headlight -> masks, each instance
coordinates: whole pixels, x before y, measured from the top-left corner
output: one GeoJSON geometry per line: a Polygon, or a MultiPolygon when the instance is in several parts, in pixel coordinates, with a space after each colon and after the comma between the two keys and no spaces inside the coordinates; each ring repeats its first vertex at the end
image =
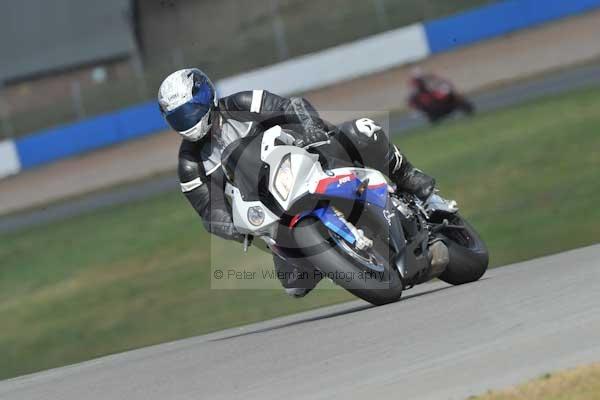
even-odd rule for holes
{"type": "Polygon", "coordinates": [[[250,223],[254,226],[258,226],[262,225],[265,219],[265,213],[263,209],[259,206],[249,207],[247,214],[247,217],[250,223]]]}
{"type": "Polygon", "coordinates": [[[274,182],[275,189],[279,196],[285,201],[287,200],[291,191],[294,182],[294,178],[291,167],[291,157],[288,153],[284,158],[279,166],[275,176],[275,184],[274,182]]]}

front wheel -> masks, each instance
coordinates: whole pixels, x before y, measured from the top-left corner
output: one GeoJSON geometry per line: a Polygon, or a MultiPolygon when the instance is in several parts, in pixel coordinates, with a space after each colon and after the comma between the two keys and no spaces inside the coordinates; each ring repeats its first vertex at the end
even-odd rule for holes
{"type": "Polygon", "coordinates": [[[482,277],[487,269],[489,261],[489,255],[485,244],[473,227],[459,215],[454,215],[449,222],[453,225],[463,225],[463,229],[448,228],[441,231],[440,236],[448,248],[450,261],[446,269],[438,278],[453,285],[458,285],[476,281],[482,277]]]}
{"type": "Polygon", "coordinates": [[[360,298],[375,305],[381,305],[397,301],[401,297],[403,286],[400,276],[396,268],[390,265],[389,258],[384,252],[376,250],[377,246],[368,254],[362,254],[352,253],[352,249],[337,238],[324,227],[319,220],[312,218],[305,218],[297,224],[292,233],[294,240],[301,250],[306,261],[315,267],[325,276],[330,278],[338,285],[360,298]]]}

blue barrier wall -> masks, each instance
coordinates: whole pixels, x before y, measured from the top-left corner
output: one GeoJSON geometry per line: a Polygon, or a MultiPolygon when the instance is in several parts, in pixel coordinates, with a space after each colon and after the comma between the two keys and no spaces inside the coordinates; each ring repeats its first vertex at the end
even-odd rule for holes
{"type": "MultiPolygon", "coordinates": [[[[148,102],[112,113],[63,126],[34,133],[14,141],[0,142],[0,177],[26,169],[49,163],[135,138],[161,131],[168,128],[159,114],[156,102],[148,102]]],[[[424,58],[433,53],[438,53],[557,19],[584,12],[600,7],[600,0],[508,0],[455,15],[410,26],[413,39],[409,40],[403,35],[398,36],[413,44],[417,50],[414,62],[419,57],[424,58]]],[[[282,66],[293,66],[303,70],[302,58],[291,60],[253,72],[261,76],[260,82],[266,82],[260,87],[266,87],[273,70],[282,66]]],[[[374,37],[338,47],[348,50],[375,41],[389,40],[389,32],[379,39],[374,37]]],[[[248,81],[246,74],[219,82],[217,86],[224,86],[232,80],[244,84],[248,81]]],[[[349,78],[343,68],[337,70],[339,80],[349,78]]],[[[372,60],[372,72],[380,70],[382,66],[372,60]]],[[[406,61],[399,60],[393,61],[401,64],[406,61]]],[[[385,64],[386,69],[394,65],[385,64]]],[[[317,89],[310,87],[303,90],[317,89]]],[[[331,53],[333,49],[324,51],[331,53]]]]}
{"type": "Polygon", "coordinates": [[[584,12],[600,6],[600,0],[509,0],[476,9],[448,17],[430,21],[424,24],[429,46],[431,53],[439,53],[487,39],[499,36],[521,29],[557,19],[584,12]]]}
{"type": "Polygon", "coordinates": [[[134,138],[144,136],[167,128],[159,112],[156,102],[148,102],[112,113],[92,118],[76,123],[38,132],[16,140],[15,142],[22,169],[30,168],[128,140],[134,138]]]}

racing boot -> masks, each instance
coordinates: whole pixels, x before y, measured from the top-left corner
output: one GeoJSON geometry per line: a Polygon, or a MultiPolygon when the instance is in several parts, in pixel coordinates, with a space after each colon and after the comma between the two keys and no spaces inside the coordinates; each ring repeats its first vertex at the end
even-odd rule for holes
{"type": "MultiPolygon", "coordinates": [[[[456,202],[452,201],[448,201],[435,194],[435,179],[416,168],[400,153],[396,146],[393,146],[394,150],[394,160],[390,160],[390,177],[399,190],[414,194],[423,202],[425,210],[429,212],[436,209],[442,209],[449,212],[457,212],[456,202]]],[[[446,268],[450,261],[448,247],[440,240],[438,239],[429,244],[429,256],[431,268],[431,276],[440,276],[446,268]]]]}
{"type": "Polygon", "coordinates": [[[398,149],[396,146],[393,146],[393,159],[389,161],[390,177],[393,182],[397,185],[398,190],[410,193],[415,195],[424,202],[434,193],[435,185],[435,179],[426,174],[422,171],[414,167],[398,149]]]}

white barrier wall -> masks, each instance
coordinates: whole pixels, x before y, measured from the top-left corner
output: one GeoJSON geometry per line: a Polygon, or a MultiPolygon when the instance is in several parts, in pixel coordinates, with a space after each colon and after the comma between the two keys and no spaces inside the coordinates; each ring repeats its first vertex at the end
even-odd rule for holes
{"type": "Polygon", "coordinates": [[[219,96],[225,96],[239,91],[258,88],[268,90],[281,95],[287,95],[329,85],[382,71],[400,65],[421,60],[429,55],[426,33],[422,24],[416,24],[375,35],[368,38],[280,63],[222,80],[216,83],[219,96]]]}
{"type": "MultiPolygon", "coordinates": [[[[420,61],[432,54],[443,52],[540,24],[600,8],[600,0],[503,0],[457,14],[389,31],[360,40],[221,80],[217,84],[218,95],[225,96],[242,90],[265,89],[281,95],[298,94],[387,70],[408,63],[420,61]]],[[[111,113],[30,134],[15,140],[18,159],[15,153],[15,145],[11,142],[0,142],[0,177],[114,144],[164,130],[166,126],[153,100],[111,113]]]]}
{"type": "Polygon", "coordinates": [[[21,168],[17,151],[16,147],[14,142],[10,140],[0,141],[0,178],[14,174],[18,173],[21,168]]]}

